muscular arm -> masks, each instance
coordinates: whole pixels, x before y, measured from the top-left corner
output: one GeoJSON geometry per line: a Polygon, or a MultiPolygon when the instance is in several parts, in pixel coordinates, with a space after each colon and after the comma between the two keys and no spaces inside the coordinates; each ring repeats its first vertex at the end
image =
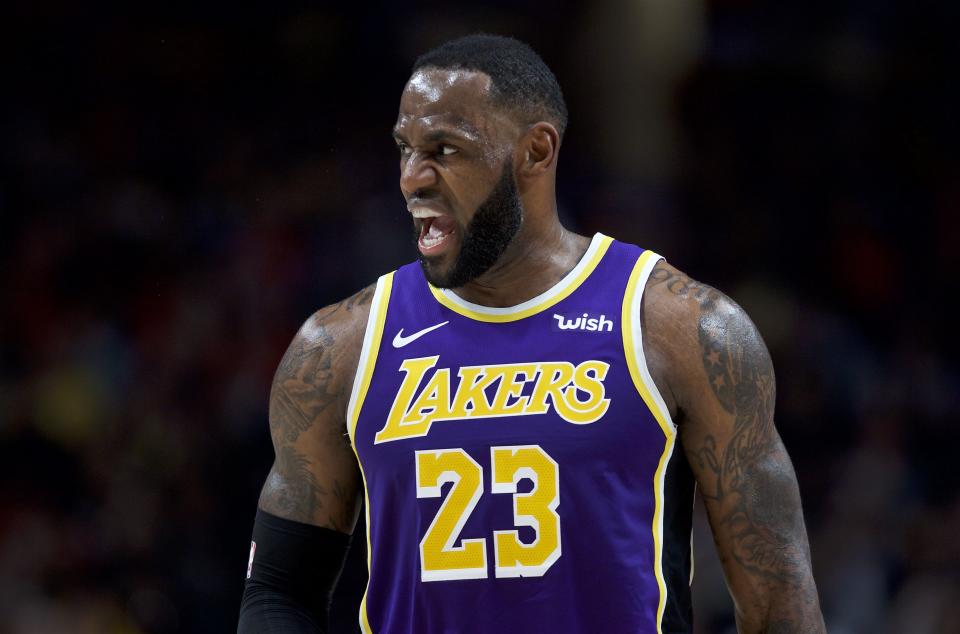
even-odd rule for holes
{"type": "Polygon", "coordinates": [[[670,408],[676,412],[680,441],[699,485],[730,591],[734,600],[739,632],[809,633],[825,631],[811,569],[809,549],[794,469],[774,425],[775,379],[770,357],[755,326],[739,306],[718,291],[696,282],[666,263],[659,263],[648,283],[644,312],[648,335],[644,342],[654,376],[670,408]]]}
{"type": "Polygon", "coordinates": [[[279,517],[352,534],[359,508],[360,473],[346,432],[346,409],[374,287],[370,286],[347,300],[318,311],[301,328],[287,350],[275,374],[270,395],[269,419],[275,459],[260,496],[258,508],[279,517]]]}
{"type": "Polygon", "coordinates": [[[373,292],[372,286],[345,301],[319,311],[304,324],[288,348],[274,376],[270,399],[269,419],[275,459],[261,493],[253,537],[258,547],[251,555],[251,566],[241,605],[238,633],[258,632],[315,633],[325,629],[329,600],[346,552],[349,534],[354,529],[359,509],[360,473],[346,433],[346,409],[373,292]]]}

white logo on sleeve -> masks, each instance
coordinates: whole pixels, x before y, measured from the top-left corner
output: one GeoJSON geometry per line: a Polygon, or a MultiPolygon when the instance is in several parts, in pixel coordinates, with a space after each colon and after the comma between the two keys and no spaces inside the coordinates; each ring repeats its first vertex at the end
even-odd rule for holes
{"type": "Polygon", "coordinates": [[[557,323],[553,330],[576,330],[594,332],[600,332],[604,331],[611,332],[613,329],[613,322],[601,314],[599,318],[591,317],[587,313],[583,313],[582,316],[572,317],[567,317],[563,315],[552,314],[557,323]]]}
{"type": "Polygon", "coordinates": [[[248,580],[251,576],[252,568],[256,547],[256,542],[251,540],[251,545],[249,555],[246,577],[248,580]]]}
{"type": "Polygon", "coordinates": [[[394,338],[392,344],[394,348],[401,348],[405,346],[426,334],[443,326],[449,323],[449,321],[444,321],[416,332],[407,336],[403,336],[403,328],[401,328],[394,338]]]}

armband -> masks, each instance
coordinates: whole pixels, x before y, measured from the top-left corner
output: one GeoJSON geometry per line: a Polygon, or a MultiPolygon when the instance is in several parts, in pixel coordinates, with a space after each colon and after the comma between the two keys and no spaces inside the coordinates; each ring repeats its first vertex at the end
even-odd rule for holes
{"type": "Polygon", "coordinates": [[[240,631],[270,631],[265,627],[279,622],[308,624],[310,628],[281,628],[285,631],[325,631],[332,593],[344,563],[351,537],[339,531],[284,519],[258,509],[255,520],[247,570],[247,577],[240,614],[240,631]]]}

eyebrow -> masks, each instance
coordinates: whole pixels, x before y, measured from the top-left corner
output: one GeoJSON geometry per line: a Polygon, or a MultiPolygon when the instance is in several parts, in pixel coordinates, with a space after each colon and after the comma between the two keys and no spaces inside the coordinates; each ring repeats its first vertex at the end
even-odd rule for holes
{"type": "MultiPolygon", "coordinates": [[[[460,128],[440,128],[432,130],[424,134],[423,139],[425,142],[434,143],[448,139],[466,140],[472,142],[478,142],[480,134],[473,126],[464,120],[458,121],[460,128]]],[[[406,141],[406,139],[396,127],[392,131],[392,135],[395,140],[406,141]]]]}
{"type": "Polygon", "coordinates": [[[472,141],[476,141],[476,135],[470,133],[440,129],[427,132],[423,137],[425,142],[430,143],[435,143],[450,139],[472,141]]]}

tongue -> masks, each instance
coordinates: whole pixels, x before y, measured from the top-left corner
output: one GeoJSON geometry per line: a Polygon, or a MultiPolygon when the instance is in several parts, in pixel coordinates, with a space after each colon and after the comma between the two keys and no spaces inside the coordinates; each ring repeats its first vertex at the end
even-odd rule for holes
{"type": "Polygon", "coordinates": [[[442,216],[438,217],[434,217],[426,234],[432,238],[437,238],[453,232],[456,223],[452,217],[448,216],[442,216]]]}

